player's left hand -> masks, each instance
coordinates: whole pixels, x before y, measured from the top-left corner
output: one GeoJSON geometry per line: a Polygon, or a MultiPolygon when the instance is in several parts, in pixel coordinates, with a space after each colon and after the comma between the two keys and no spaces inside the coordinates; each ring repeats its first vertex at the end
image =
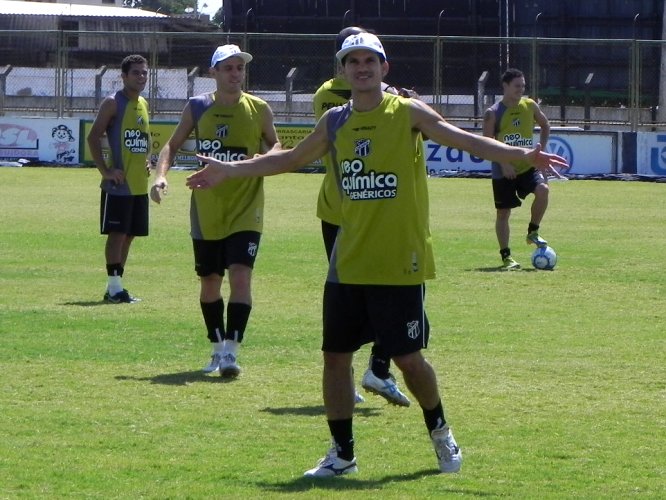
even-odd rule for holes
{"type": "Polygon", "coordinates": [[[231,164],[223,162],[213,158],[199,154],[196,154],[197,158],[206,166],[202,169],[191,175],[186,178],[186,186],[192,189],[208,189],[227,180],[230,176],[229,170],[233,168],[231,164]]]}
{"type": "Polygon", "coordinates": [[[537,144],[535,148],[528,153],[528,157],[531,163],[540,171],[547,172],[552,168],[560,169],[569,167],[566,159],[558,155],[543,151],[541,144],[537,144]]]}
{"type": "Polygon", "coordinates": [[[557,169],[553,167],[550,167],[551,173],[555,178],[562,180],[568,180],[568,178],[564,175],[557,169]]]}
{"type": "Polygon", "coordinates": [[[162,200],[162,197],[167,195],[168,191],[168,183],[166,177],[162,176],[157,176],[150,190],[149,196],[155,203],[160,204],[162,200]]]}
{"type": "Polygon", "coordinates": [[[399,88],[398,91],[398,95],[399,95],[406,98],[421,99],[418,93],[413,89],[403,88],[399,88]]]}

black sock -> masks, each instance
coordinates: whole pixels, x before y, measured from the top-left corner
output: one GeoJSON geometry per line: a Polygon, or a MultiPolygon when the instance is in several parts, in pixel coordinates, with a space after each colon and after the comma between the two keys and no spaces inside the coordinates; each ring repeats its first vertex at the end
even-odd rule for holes
{"type": "Polygon", "coordinates": [[[444,413],[442,404],[441,399],[434,409],[428,410],[422,407],[425,422],[429,433],[433,431],[434,429],[444,427],[446,421],[444,417],[444,413]]]}
{"type": "Polygon", "coordinates": [[[238,343],[242,342],[244,334],[252,307],[250,305],[242,303],[229,303],[227,306],[227,325],[225,338],[237,341],[238,343]]]}
{"type": "Polygon", "coordinates": [[[383,380],[389,378],[390,358],[381,346],[375,343],[372,347],[371,361],[370,364],[373,374],[377,377],[383,380]]]}
{"type": "Polygon", "coordinates": [[[502,259],[504,259],[510,256],[511,255],[511,251],[509,247],[507,247],[505,248],[500,250],[500,254],[502,259]]]}
{"type": "Polygon", "coordinates": [[[223,299],[220,299],[211,303],[200,302],[204,321],[206,326],[210,342],[222,342],[224,338],[225,334],[223,318],[224,316],[224,308],[223,299]]]}
{"type": "Polygon", "coordinates": [[[106,267],[107,272],[107,276],[118,276],[122,277],[124,272],[124,268],[123,267],[120,263],[115,263],[117,264],[107,264],[106,267]]]}
{"type": "Polygon", "coordinates": [[[528,226],[528,233],[535,232],[533,231],[538,231],[540,225],[530,222],[528,226]]]}
{"type": "Polygon", "coordinates": [[[348,461],[351,461],[354,457],[354,443],[352,429],[352,418],[347,419],[337,420],[328,420],[328,423],[331,434],[336,444],[338,457],[348,461]]]}

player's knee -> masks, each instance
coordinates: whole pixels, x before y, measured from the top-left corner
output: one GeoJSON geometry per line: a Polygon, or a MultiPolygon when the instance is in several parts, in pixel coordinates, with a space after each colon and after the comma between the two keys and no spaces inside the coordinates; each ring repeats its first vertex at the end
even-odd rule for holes
{"type": "Polygon", "coordinates": [[[511,209],[498,209],[497,212],[497,220],[502,221],[507,221],[510,217],[511,213],[511,209]]]}
{"type": "Polygon", "coordinates": [[[325,368],[329,370],[351,370],[351,366],[352,356],[348,353],[342,353],[323,351],[323,359],[325,368]]]}
{"type": "Polygon", "coordinates": [[[425,368],[425,360],[422,355],[420,351],[406,355],[392,357],[394,363],[401,371],[406,376],[418,373],[425,368]]]}
{"type": "Polygon", "coordinates": [[[212,302],[220,298],[220,290],[222,282],[222,277],[216,274],[209,275],[200,277],[200,297],[201,301],[206,302],[212,302]]]}
{"type": "Polygon", "coordinates": [[[548,196],[549,190],[549,185],[546,183],[542,183],[537,185],[534,192],[535,196],[546,197],[548,196]]]}
{"type": "Polygon", "coordinates": [[[244,297],[251,297],[251,281],[249,278],[245,279],[229,279],[230,291],[231,295],[241,298],[244,297]]]}
{"type": "Polygon", "coordinates": [[[231,290],[234,295],[249,295],[251,288],[252,269],[246,266],[234,265],[229,268],[229,274],[228,279],[231,290]]]}

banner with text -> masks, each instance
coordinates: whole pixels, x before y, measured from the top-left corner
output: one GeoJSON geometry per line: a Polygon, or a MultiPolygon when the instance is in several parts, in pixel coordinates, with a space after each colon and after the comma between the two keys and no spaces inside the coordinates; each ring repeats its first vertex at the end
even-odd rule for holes
{"type": "MultiPolygon", "coordinates": [[[[92,164],[92,159],[85,139],[92,125],[92,120],[37,118],[20,118],[0,117],[0,160],[25,160],[66,165],[92,164]]],[[[562,173],[579,175],[622,173],[618,159],[621,155],[617,132],[601,132],[561,130],[554,127],[546,149],[567,158],[570,167],[562,173]]],[[[489,172],[491,168],[490,162],[458,149],[440,145],[429,140],[425,142],[426,166],[432,176],[445,175],[453,171],[474,171],[489,172]]],[[[639,174],[652,175],[666,175],[666,133],[638,133],[637,146],[637,169],[639,174]]],[[[153,121],[151,125],[151,158],[153,163],[178,123],[171,121],[153,121]]],[[[284,149],[295,147],[313,128],[312,124],[275,124],[284,149]]],[[[190,137],[176,154],[176,166],[193,167],[197,165],[194,153],[194,140],[190,137]]],[[[319,159],[308,166],[322,166],[319,159]]]]}
{"type": "Polygon", "coordinates": [[[666,176],[666,134],[660,133],[639,132],[637,135],[637,165],[636,174],[655,176],[666,176]]]}
{"type": "Polygon", "coordinates": [[[66,165],[70,164],[74,165],[79,164],[79,146],[80,142],[79,131],[79,119],[22,118],[0,117],[0,160],[22,160],[48,162],[66,165]]]}
{"type": "MultiPolygon", "coordinates": [[[[592,132],[556,131],[550,135],[546,149],[567,159],[570,167],[561,173],[566,174],[575,174],[579,175],[616,173],[618,169],[617,161],[618,155],[617,148],[618,141],[616,132],[592,132]]],[[[491,172],[491,162],[474,156],[460,149],[440,145],[428,139],[425,143],[426,164],[429,174],[434,176],[445,175],[453,171],[470,171],[491,172]]],[[[534,140],[536,144],[540,138],[536,134],[534,140]]]]}

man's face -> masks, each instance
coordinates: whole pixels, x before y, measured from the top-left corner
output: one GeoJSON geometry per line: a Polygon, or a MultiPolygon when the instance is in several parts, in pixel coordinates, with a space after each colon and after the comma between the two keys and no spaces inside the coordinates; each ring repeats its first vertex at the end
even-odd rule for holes
{"type": "Polygon", "coordinates": [[[137,92],[142,92],[146,86],[148,75],[148,66],[144,63],[133,63],[130,65],[129,72],[121,74],[124,86],[128,89],[137,92]]]}
{"type": "Polygon", "coordinates": [[[504,95],[507,97],[518,100],[522,97],[525,91],[526,85],[524,77],[513,78],[509,83],[504,83],[504,95]]]}
{"type": "Polygon", "coordinates": [[[374,90],[380,87],[382,81],[388,70],[388,63],[380,61],[378,54],[372,51],[364,49],[351,51],[346,57],[343,67],[343,75],[353,89],[359,91],[374,90]]]}
{"type": "Polygon", "coordinates": [[[219,88],[224,91],[234,93],[240,91],[245,78],[245,71],[246,63],[242,58],[234,56],[217,63],[215,67],[211,69],[211,74],[216,81],[219,88]]]}

